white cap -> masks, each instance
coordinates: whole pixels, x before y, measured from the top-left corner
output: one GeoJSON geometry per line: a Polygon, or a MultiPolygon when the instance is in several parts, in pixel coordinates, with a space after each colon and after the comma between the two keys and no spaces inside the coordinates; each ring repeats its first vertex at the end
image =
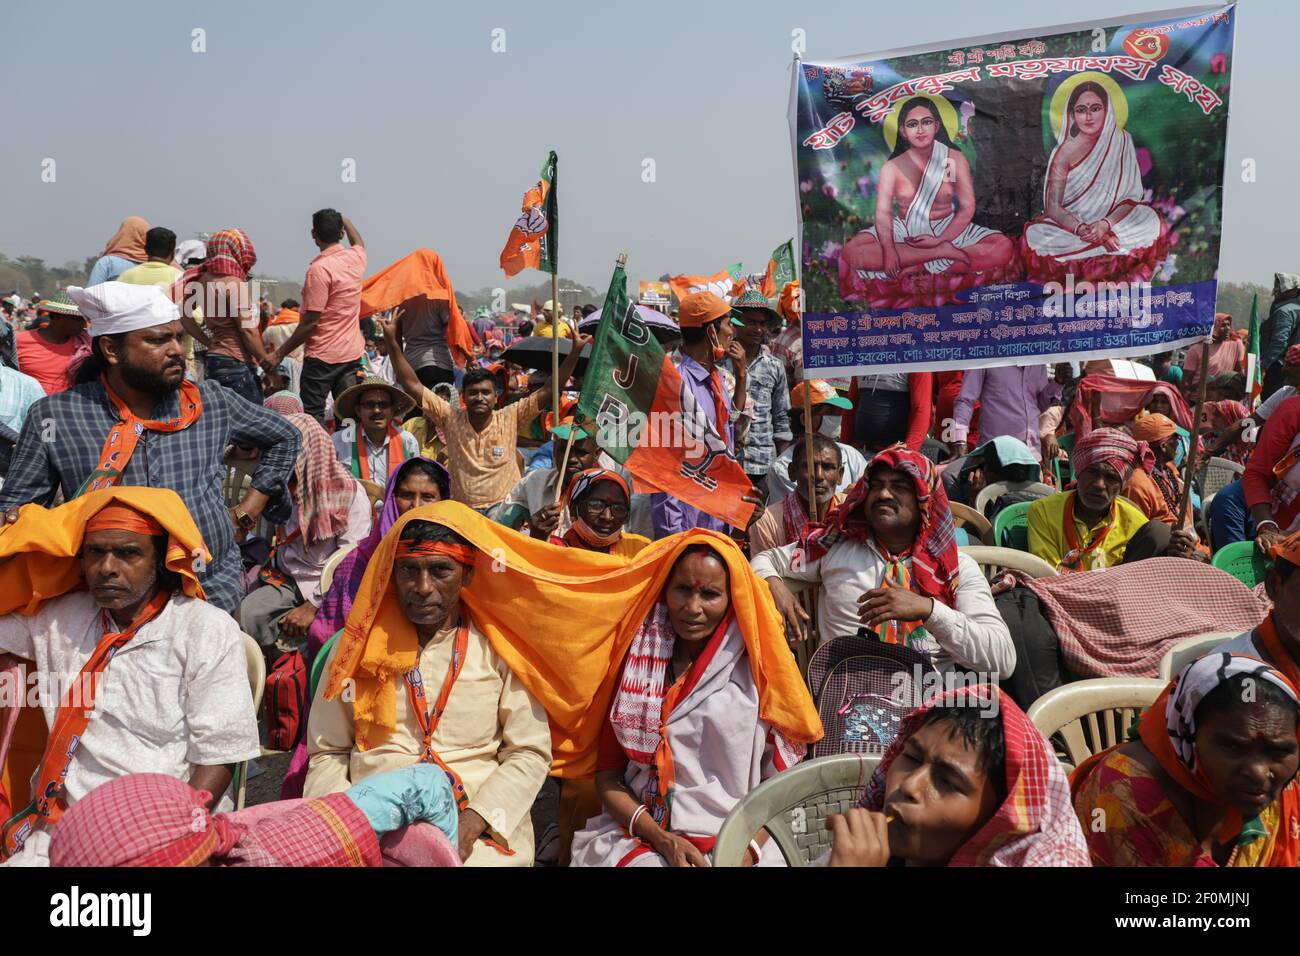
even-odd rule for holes
{"type": "Polygon", "coordinates": [[[77,305],[81,313],[89,322],[89,332],[92,337],[121,333],[158,326],[180,319],[179,309],[160,287],[111,281],[87,288],[69,287],[65,290],[77,305]]]}

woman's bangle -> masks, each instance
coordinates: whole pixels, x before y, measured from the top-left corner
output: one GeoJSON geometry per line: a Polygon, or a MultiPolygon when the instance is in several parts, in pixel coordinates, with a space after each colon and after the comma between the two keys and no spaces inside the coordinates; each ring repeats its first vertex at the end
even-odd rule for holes
{"type": "Polygon", "coordinates": [[[644,804],[640,804],[633,813],[629,821],[628,828],[629,835],[635,838],[635,826],[641,814],[646,813],[646,808],[644,804]]]}
{"type": "Polygon", "coordinates": [[[756,841],[751,840],[747,848],[752,851],[754,855],[754,863],[757,864],[761,859],[761,848],[756,841]]]}
{"type": "Polygon", "coordinates": [[[1277,522],[1271,519],[1264,519],[1264,520],[1256,524],[1256,534],[1263,529],[1265,525],[1271,525],[1276,530],[1280,532],[1280,527],[1277,522]]]}

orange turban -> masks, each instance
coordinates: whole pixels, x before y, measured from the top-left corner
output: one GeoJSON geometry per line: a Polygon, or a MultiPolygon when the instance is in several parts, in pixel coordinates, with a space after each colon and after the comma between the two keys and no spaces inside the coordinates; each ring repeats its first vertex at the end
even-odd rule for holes
{"type": "Polygon", "coordinates": [[[1134,439],[1152,444],[1158,444],[1176,433],[1177,427],[1173,421],[1162,414],[1152,413],[1137,419],[1129,429],[1134,439]]]}
{"type": "Polygon", "coordinates": [[[107,506],[96,513],[86,524],[85,533],[110,530],[121,530],[149,536],[161,536],[167,534],[160,522],[128,505],[114,503],[107,506]]]}

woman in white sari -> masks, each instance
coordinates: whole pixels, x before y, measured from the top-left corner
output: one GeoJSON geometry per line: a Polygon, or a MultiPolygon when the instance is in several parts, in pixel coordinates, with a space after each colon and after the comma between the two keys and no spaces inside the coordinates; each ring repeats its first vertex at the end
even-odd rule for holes
{"type": "MultiPolygon", "coordinates": [[[[596,782],[604,810],[574,836],[571,866],[705,866],[723,820],[740,799],[761,782],[803,758],[804,741],[821,736],[814,706],[792,663],[772,607],[753,607],[751,581],[732,582],[731,573],[747,573],[747,565],[724,561],[719,551],[736,545],[718,535],[715,544],[690,544],[676,557],[661,594],[634,637],[626,656],[600,743],[596,782]],[[741,620],[757,621],[754,634],[742,634],[741,620]]],[[[751,845],[745,865],[784,865],[781,853],[763,832],[751,845]]]]}
{"type": "Polygon", "coordinates": [[[1001,233],[972,223],[976,205],[970,165],[961,151],[953,148],[936,105],[927,97],[915,97],[905,102],[899,111],[898,136],[893,153],[883,167],[877,195],[874,225],[846,242],[840,257],[859,285],[871,280],[896,279],[905,272],[983,272],[1008,265],[1014,257],[1014,244],[1001,233]],[[896,203],[900,214],[893,215],[896,203]]]}
{"type": "Polygon", "coordinates": [[[1056,145],[1049,160],[1045,185],[1043,214],[1025,227],[1026,258],[1031,276],[1043,280],[1059,278],[1060,263],[1103,257],[1133,257],[1142,261],[1098,264],[1106,275],[1089,269],[1086,278],[1147,279],[1158,263],[1154,255],[1162,233],[1160,215],[1143,202],[1144,190],[1133,141],[1128,132],[1119,128],[1107,92],[1098,82],[1084,81],[1071,92],[1056,145]],[[1149,265],[1144,276],[1135,273],[1149,265]]]}

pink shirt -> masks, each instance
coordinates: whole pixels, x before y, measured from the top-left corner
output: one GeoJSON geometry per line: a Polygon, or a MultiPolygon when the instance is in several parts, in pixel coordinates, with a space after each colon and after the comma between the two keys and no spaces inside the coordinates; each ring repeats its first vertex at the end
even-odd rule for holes
{"type": "Polygon", "coordinates": [[[340,244],[324,249],[309,265],[302,289],[301,312],[321,312],[321,319],[306,343],[305,357],[332,364],[356,361],[364,354],[365,346],[359,323],[359,313],[362,282],[368,261],[363,246],[345,247],[340,244]]]}

